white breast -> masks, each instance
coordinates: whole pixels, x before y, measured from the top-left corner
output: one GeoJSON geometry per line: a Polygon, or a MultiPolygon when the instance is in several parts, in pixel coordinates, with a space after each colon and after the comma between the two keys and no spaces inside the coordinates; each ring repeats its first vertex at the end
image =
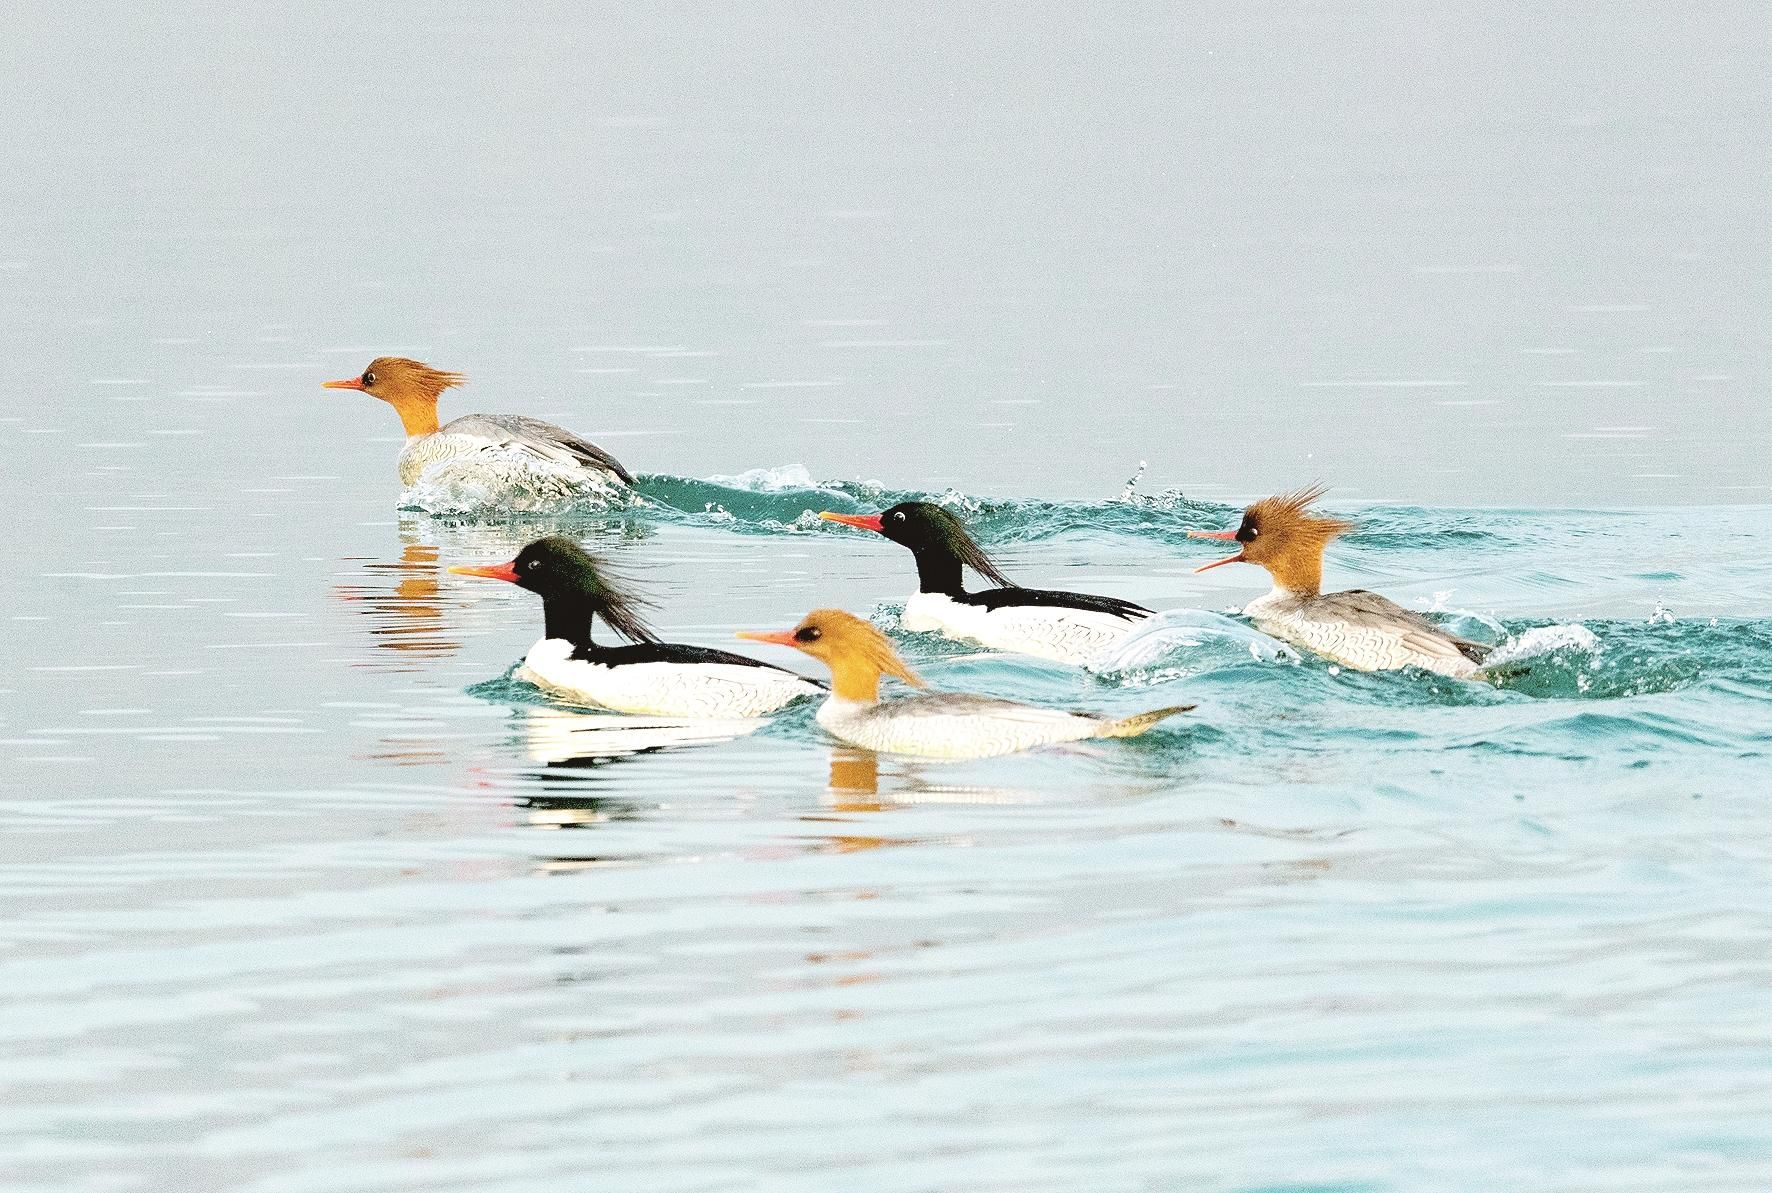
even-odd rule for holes
{"type": "Polygon", "coordinates": [[[1410,643],[1421,638],[1419,628],[1407,622],[1379,617],[1355,619],[1338,615],[1334,610],[1317,609],[1314,603],[1278,588],[1248,604],[1243,612],[1260,630],[1355,670],[1366,671],[1394,670],[1412,666],[1456,678],[1468,678],[1477,672],[1477,665],[1451,648],[1436,652],[1420,649],[1410,643]]]}
{"type": "Polygon", "coordinates": [[[975,642],[988,648],[1033,656],[1081,666],[1125,639],[1139,624],[1107,613],[1054,606],[1004,606],[994,610],[955,601],[943,594],[917,593],[907,600],[900,625],[911,632],[937,632],[954,639],[975,642]]]}
{"type": "Polygon", "coordinates": [[[425,499],[416,503],[425,508],[463,509],[495,504],[513,510],[529,510],[554,506],[590,492],[616,492],[621,486],[607,474],[590,471],[575,463],[544,458],[522,448],[473,435],[439,432],[409,439],[399,455],[400,481],[425,499]]]}
{"type": "Polygon", "coordinates": [[[738,718],[759,716],[778,710],[798,697],[824,691],[809,681],[778,669],[737,664],[647,662],[610,666],[572,658],[572,643],[546,638],[533,646],[516,675],[540,688],[574,702],[631,714],[697,718],[738,718]]]}
{"type": "Polygon", "coordinates": [[[881,752],[952,759],[968,759],[998,756],[1049,744],[1080,740],[1097,735],[1103,724],[1095,719],[1061,711],[974,698],[916,695],[877,705],[831,697],[820,707],[815,719],[831,734],[848,743],[881,752]]]}

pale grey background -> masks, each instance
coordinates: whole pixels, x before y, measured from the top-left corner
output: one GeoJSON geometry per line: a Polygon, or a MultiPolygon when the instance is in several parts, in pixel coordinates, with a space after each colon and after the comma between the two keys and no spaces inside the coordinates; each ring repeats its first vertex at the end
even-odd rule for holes
{"type": "Polygon", "coordinates": [[[1104,496],[1147,458],[1150,484],[1237,496],[1324,478],[1342,495],[1442,503],[1609,504],[1765,500],[1769,93],[1766,17],[1758,4],[1686,5],[653,5],[27,3],[0,40],[0,287],[9,404],[77,430],[119,395],[92,380],[126,381],[229,454],[264,452],[386,477],[388,412],[314,389],[382,351],[411,352],[475,377],[450,409],[528,410],[604,436],[637,470],[699,475],[804,461],[816,475],[1018,494],[1104,496]],[[195,411],[168,396],[203,386],[218,400],[195,411]]]}

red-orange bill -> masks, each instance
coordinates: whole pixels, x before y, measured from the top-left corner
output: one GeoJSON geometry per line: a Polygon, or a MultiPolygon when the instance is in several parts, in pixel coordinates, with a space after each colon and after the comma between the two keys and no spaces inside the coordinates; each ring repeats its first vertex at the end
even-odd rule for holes
{"type": "Polygon", "coordinates": [[[364,388],[361,377],[322,382],[322,388],[339,389],[351,389],[360,390],[364,388]]]}
{"type": "MultiPolygon", "coordinates": [[[[1214,531],[1190,530],[1187,537],[1223,541],[1237,541],[1237,530],[1214,531]]],[[[1240,550],[1237,554],[1202,565],[1194,569],[1195,574],[1231,563],[1244,561],[1244,553],[1240,550]]]]}
{"type": "Polygon", "coordinates": [[[1237,554],[1202,565],[1194,569],[1195,574],[1228,564],[1245,561],[1242,551],[1237,554]]]}
{"type": "Polygon", "coordinates": [[[496,565],[474,566],[458,565],[447,568],[449,573],[496,579],[514,583],[519,579],[513,561],[496,565]]]}
{"type": "Polygon", "coordinates": [[[767,631],[739,631],[735,634],[737,638],[796,648],[797,644],[792,631],[771,632],[767,631]]]}
{"type": "Polygon", "coordinates": [[[883,532],[883,518],[881,514],[854,515],[825,511],[818,516],[822,519],[876,532],[883,532]]]}

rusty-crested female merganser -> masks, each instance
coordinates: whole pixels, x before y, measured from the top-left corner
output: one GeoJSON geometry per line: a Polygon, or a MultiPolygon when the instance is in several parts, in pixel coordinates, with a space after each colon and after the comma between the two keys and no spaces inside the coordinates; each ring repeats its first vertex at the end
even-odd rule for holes
{"type": "Polygon", "coordinates": [[[639,614],[643,601],[612,586],[595,559],[570,539],[549,536],[527,544],[509,563],[487,566],[452,566],[449,572],[510,581],[543,597],[545,636],[528,651],[517,677],[575,702],[626,713],[672,717],[750,718],[775,711],[799,697],[824,691],[822,686],[791,671],[728,651],[660,641],[639,614]],[[592,621],[598,616],[632,645],[604,646],[592,641],[592,621]]]}
{"type": "Polygon", "coordinates": [[[1064,663],[1085,664],[1129,635],[1152,611],[1119,598],[1019,587],[1007,579],[952,512],[930,502],[906,501],[877,514],[861,515],[821,512],[820,518],[879,533],[911,550],[919,575],[919,591],[907,599],[900,624],[912,632],[934,632],[994,649],[1031,655],[1064,663]],[[980,592],[965,591],[962,570],[968,567],[1000,586],[980,592]]]}
{"type": "Polygon", "coordinates": [[[1320,485],[1272,497],[1248,505],[1237,530],[1217,532],[1190,531],[1188,536],[1239,542],[1239,553],[1194,569],[1199,572],[1234,562],[1256,563],[1268,570],[1274,580],[1272,591],[1248,603],[1242,611],[1262,631],[1359,671],[1389,670],[1413,666],[1455,678],[1474,677],[1491,648],[1447,633],[1421,614],[1407,610],[1384,597],[1361,589],[1324,594],[1320,591],[1323,553],[1328,543],[1354,526],[1350,522],[1313,513],[1307,508],[1326,491],[1320,485]]]}
{"type": "Polygon", "coordinates": [[[462,374],[439,370],[417,361],[398,357],[379,357],[358,377],[322,383],[324,388],[361,390],[392,405],[400,417],[408,438],[397,459],[401,483],[409,488],[427,474],[484,488],[492,501],[502,491],[519,492],[526,498],[568,499],[586,488],[633,483],[633,476],[609,453],[562,427],[528,416],[470,414],[439,425],[436,405],[443,390],[466,383],[462,374]]]}
{"type": "Polygon", "coordinates": [[[1138,736],[1165,718],[1191,709],[1193,705],[1172,706],[1120,718],[1032,706],[1001,699],[958,693],[918,693],[883,702],[878,699],[880,677],[887,674],[915,687],[924,686],[873,625],[842,610],[822,609],[809,613],[794,630],[779,632],[740,631],[739,637],[796,648],[827,663],[833,675],[832,693],[816,713],[817,722],[834,736],[850,744],[887,753],[955,759],[992,757],[1044,745],[1093,738],[1138,736]]]}

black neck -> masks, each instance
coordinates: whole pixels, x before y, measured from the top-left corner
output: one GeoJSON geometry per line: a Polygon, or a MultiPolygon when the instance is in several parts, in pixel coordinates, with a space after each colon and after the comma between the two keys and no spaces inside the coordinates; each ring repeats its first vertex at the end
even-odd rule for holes
{"type": "Polygon", "coordinates": [[[929,594],[940,594],[952,597],[958,597],[964,594],[961,561],[955,556],[937,547],[926,547],[913,550],[919,576],[919,592],[929,594]]]}
{"type": "Polygon", "coordinates": [[[567,640],[577,649],[587,651],[593,647],[591,632],[594,610],[589,599],[584,597],[555,595],[544,599],[545,638],[567,640]]]}

